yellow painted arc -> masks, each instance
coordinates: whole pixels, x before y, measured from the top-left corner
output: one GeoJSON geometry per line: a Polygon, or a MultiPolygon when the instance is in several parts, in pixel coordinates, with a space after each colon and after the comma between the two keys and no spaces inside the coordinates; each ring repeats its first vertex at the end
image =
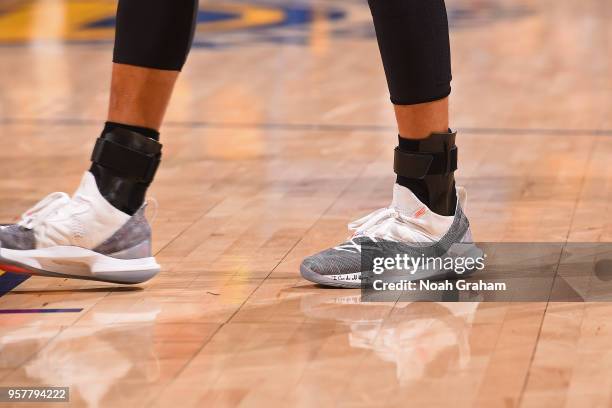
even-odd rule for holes
{"type": "MultiPolygon", "coordinates": [[[[116,10],[116,3],[111,1],[78,1],[42,0],[24,3],[21,7],[0,15],[0,42],[9,43],[16,43],[34,41],[55,41],[76,40],[85,41],[112,40],[114,33],[114,28],[87,28],[88,25],[101,20],[114,17],[116,10]],[[49,20],[45,23],[41,16],[48,16],[49,20]]],[[[230,3],[206,5],[206,10],[236,14],[236,18],[230,20],[201,24],[197,27],[199,32],[208,32],[229,31],[239,29],[279,23],[285,18],[284,10],[269,7],[230,3]]]]}
{"type": "Polygon", "coordinates": [[[113,29],[82,31],[82,27],[95,21],[115,15],[116,5],[112,2],[70,2],[54,1],[49,3],[35,1],[26,3],[22,7],[0,16],[0,40],[4,42],[47,41],[62,41],[68,39],[86,39],[91,40],[112,38],[113,29]],[[41,25],[39,16],[43,10],[51,19],[59,10],[63,15],[62,26],[58,28],[57,23],[52,21],[47,24],[41,25]],[[46,13],[51,9],[55,9],[55,13],[46,13]]]}

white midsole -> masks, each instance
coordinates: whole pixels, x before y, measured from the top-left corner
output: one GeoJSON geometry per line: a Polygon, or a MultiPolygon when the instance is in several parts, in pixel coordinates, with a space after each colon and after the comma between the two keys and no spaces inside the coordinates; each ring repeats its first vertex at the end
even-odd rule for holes
{"type": "Polygon", "coordinates": [[[72,246],[57,246],[48,248],[29,250],[16,250],[0,248],[0,258],[42,271],[79,276],[94,276],[101,274],[116,272],[145,271],[158,271],[160,267],[153,257],[134,259],[117,259],[83,248],[72,246]]]}

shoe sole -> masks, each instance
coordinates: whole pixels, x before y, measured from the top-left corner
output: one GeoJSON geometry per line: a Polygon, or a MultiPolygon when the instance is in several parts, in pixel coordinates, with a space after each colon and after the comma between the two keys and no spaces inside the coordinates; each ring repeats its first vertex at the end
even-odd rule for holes
{"type": "Polygon", "coordinates": [[[49,248],[32,250],[15,250],[0,248],[0,269],[8,272],[51,277],[91,280],[113,283],[126,284],[137,284],[149,280],[159,273],[160,267],[153,257],[134,259],[117,259],[83,248],[71,246],[58,246],[49,248]]]}
{"type": "MultiPolygon", "coordinates": [[[[342,275],[322,275],[314,272],[303,263],[300,267],[301,276],[305,279],[311,282],[328,287],[352,289],[361,288],[361,280],[355,277],[361,273],[354,273],[342,275]]],[[[476,258],[484,256],[484,251],[472,243],[455,243],[451,247],[443,257],[455,257],[476,258]]],[[[434,272],[428,276],[414,279],[415,281],[428,279],[431,280],[456,279],[460,277],[465,277],[469,276],[475,272],[475,270],[467,270],[463,273],[459,274],[452,270],[448,271],[434,272]]],[[[424,271],[417,271],[416,275],[423,272],[424,271]]]]}

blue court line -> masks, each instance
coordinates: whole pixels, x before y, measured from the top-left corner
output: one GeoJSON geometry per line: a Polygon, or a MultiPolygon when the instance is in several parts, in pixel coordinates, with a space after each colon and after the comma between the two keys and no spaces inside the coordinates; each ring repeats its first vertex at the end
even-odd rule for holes
{"type": "Polygon", "coordinates": [[[5,272],[6,273],[0,274],[0,298],[18,286],[26,280],[31,276],[22,274],[17,274],[5,272]]]}
{"type": "Polygon", "coordinates": [[[58,308],[56,309],[0,309],[0,314],[29,314],[52,313],[78,313],[82,311],[82,308],[66,308],[62,309],[58,308]]]}

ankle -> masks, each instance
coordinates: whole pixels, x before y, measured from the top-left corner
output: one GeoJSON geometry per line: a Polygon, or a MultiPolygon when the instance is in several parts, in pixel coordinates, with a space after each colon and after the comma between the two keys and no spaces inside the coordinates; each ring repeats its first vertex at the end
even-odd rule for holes
{"type": "MultiPolygon", "coordinates": [[[[153,138],[145,134],[156,136],[154,133],[148,132],[141,133],[137,131],[138,127],[116,124],[108,122],[94,149],[90,171],[94,175],[99,191],[108,202],[116,208],[130,215],[134,214],[143,205],[147,190],[153,179],[161,158],[162,145],[153,138]]],[[[160,136],[155,130],[147,129],[153,132],[160,136]]]]}
{"type": "Polygon", "coordinates": [[[456,193],[454,175],[457,165],[455,134],[449,130],[448,132],[438,133],[433,133],[426,138],[417,140],[399,138],[398,148],[396,148],[394,169],[397,175],[397,183],[411,190],[421,202],[434,212],[440,215],[449,216],[454,215],[456,206],[456,193]]]}
{"type": "Polygon", "coordinates": [[[131,131],[159,142],[160,135],[159,131],[154,129],[145,127],[126,124],[119,123],[110,121],[107,121],[101,135],[111,132],[117,128],[131,131]]]}

